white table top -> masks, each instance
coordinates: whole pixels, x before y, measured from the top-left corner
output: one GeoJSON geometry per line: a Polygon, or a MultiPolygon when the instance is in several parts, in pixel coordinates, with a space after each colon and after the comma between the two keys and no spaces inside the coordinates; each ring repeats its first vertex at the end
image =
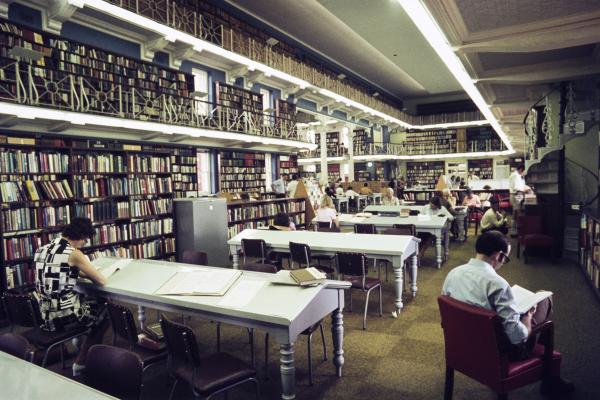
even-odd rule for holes
{"type": "MultiPolygon", "coordinates": [[[[245,318],[277,325],[289,326],[315,298],[321,290],[325,289],[326,285],[302,288],[295,286],[276,285],[269,282],[275,277],[270,274],[245,271],[224,296],[181,296],[155,295],[154,292],[158,289],[177,272],[204,269],[219,268],[161,261],[145,260],[132,260],[128,265],[111,276],[107,284],[101,287],[95,286],[94,289],[108,294],[112,293],[144,300],[157,300],[164,304],[183,308],[215,313],[223,315],[245,318]],[[246,304],[234,308],[219,304],[225,297],[244,281],[257,281],[264,282],[264,286],[260,288],[246,304]]],[[[110,265],[120,259],[111,257],[104,257],[93,261],[93,265],[110,265]]],[[[330,287],[347,287],[349,283],[337,281],[326,281],[330,287]]]]}
{"type": "MultiPolygon", "coordinates": [[[[447,222],[447,217],[432,216],[428,218],[416,216],[402,217],[387,217],[374,215],[370,217],[358,217],[353,214],[338,214],[338,220],[341,226],[345,226],[359,224],[373,224],[379,227],[391,227],[395,224],[411,224],[415,225],[417,229],[422,228],[430,228],[439,229],[444,228],[447,222]]],[[[312,223],[316,223],[316,219],[314,219],[312,223]]]]}
{"type": "Polygon", "coordinates": [[[0,373],[1,391],[0,398],[4,399],[19,400],[42,400],[57,399],[116,400],[116,398],[106,394],[34,364],[0,351],[0,373]]]}
{"type": "Polygon", "coordinates": [[[241,239],[263,239],[271,247],[289,249],[289,242],[298,242],[308,244],[312,250],[321,251],[359,252],[370,254],[401,255],[405,253],[407,249],[411,247],[411,242],[419,239],[409,236],[400,236],[396,235],[392,236],[346,233],[303,231],[263,231],[251,229],[246,229],[228,241],[229,245],[241,246],[241,239]]]}
{"type": "MultiPolygon", "coordinates": [[[[362,212],[377,212],[400,213],[401,210],[406,209],[421,211],[424,206],[422,205],[410,205],[405,205],[396,206],[384,205],[370,205],[365,208],[362,212]]],[[[467,213],[467,207],[458,206],[453,209],[458,213],[456,214],[467,213]]]]}

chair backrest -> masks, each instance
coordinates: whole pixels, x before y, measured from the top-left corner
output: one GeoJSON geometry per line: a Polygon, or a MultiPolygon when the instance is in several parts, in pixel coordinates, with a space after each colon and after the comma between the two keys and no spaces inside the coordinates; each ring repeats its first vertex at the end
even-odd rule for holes
{"type": "Polygon", "coordinates": [[[355,224],[354,227],[354,231],[355,233],[364,234],[376,234],[376,228],[374,224],[355,224]]]}
{"type": "Polygon", "coordinates": [[[523,236],[529,234],[539,234],[543,233],[543,221],[541,216],[521,215],[518,217],[517,224],[518,236],[522,237],[523,236]]]}
{"type": "Polygon", "coordinates": [[[86,362],[86,367],[84,371],[84,378],[86,385],[90,386],[98,390],[111,395],[120,399],[138,399],[141,391],[143,366],[142,361],[138,355],[132,352],[122,348],[100,344],[91,347],[87,355],[86,362]]]}
{"type": "Polygon", "coordinates": [[[299,264],[300,269],[301,268],[310,266],[311,258],[311,253],[309,245],[303,243],[289,242],[290,256],[290,262],[299,264]]]}
{"type": "Polygon", "coordinates": [[[243,265],[242,265],[241,269],[243,270],[250,271],[268,273],[277,273],[277,268],[275,265],[262,263],[247,263],[243,265]]]}
{"type": "Polygon", "coordinates": [[[163,314],[161,317],[161,325],[166,343],[170,361],[170,366],[174,368],[183,364],[189,364],[196,368],[200,366],[200,360],[197,342],[194,334],[191,328],[166,319],[163,314]]]}
{"type": "Polygon", "coordinates": [[[32,327],[38,330],[42,323],[42,319],[37,302],[31,294],[18,294],[7,292],[3,296],[3,301],[6,313],[9,320],[12,325],[27,327],[32,327]]]}
{"type": "Polygon", "coordinates": [[[241,243],[242,247],[242,250],[244,254],[244,259],[247,257],[256,258],[260,259],[260,262],[265,262],[266,256],[266,242],[261,239],[242,239],[241,243]]]}
{"type": "Polygon", "coordinates": [[[337,252],[336,255],[336,261],[338,268],[339,273],[343,275],[356,276],[360,276],[365,277],[367,272],[367,258],[365,254],[359,253],[337,252]]]}
{"type": "Polygon", "coordinates": [[[112,325],[115,338],[119,337],[127,342],[131,347],[138,343],[138,332],[132,312],[127,308],[109,301],[107,304],[107,308],[110,320],[112,325]]]}
{"type": "Polygon", "coordinates": [[[7,333],[0,335],[0,351],[2,351],[22,359],[28,360],[30,358],[28,356],[32,348],[26,338],[18,334],[12,333],[7,333]]]}
{"type": "Polygon", "coordinates": [[[446,366],[454,369],[489,386],[496,387],[501,379],[506,376],[508,364],[507,349],[508,342],[504,333],[500,317],[494,312],[481,307],[476,307],[443,295],[438,297],[438,302],[445,342],[446,366]]]}
{"type": "Polygon", "coordinates": [[[205,252],[193,250],[185,250],[182,255],[181,262],[184,263],[198,265],[208,265],[208,260],[207,253],[205,252]]]}
{"type": "Polygon", "coordinates": [[[482,209],[477,207],[468,207],[468,213],[467,215],[469,222],[479,222],[482,218],[484,213],[482,209]]]}
{"type": "Polygon", "coordinates": [[[338,227],[320,227],[320,226],[317,228],[318,232],[331,232],[338,233],[340,232],[340,228],[338,227]]]}
{"type": "Polygon", "coordinates": [[[328,228],[332,227],[332,221],[328,221],[324,222],[322,221],[318,221],[318,228],[328,228]]]}
{"type": "Polygon", "coordinates": [[[413,224],[393,224],[393,229],[402,231],[404,233],[392,233],[395,234],[415,236],[416,236],[417,232],[416,230],[416,226],[413,224]]]}

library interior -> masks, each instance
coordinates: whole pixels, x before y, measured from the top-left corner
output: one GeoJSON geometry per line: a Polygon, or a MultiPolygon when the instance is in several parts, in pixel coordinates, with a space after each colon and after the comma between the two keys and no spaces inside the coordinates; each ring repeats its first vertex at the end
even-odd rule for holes
{"type": "Polygon", "coordinates": [[[600,2],[591,0],[0,0],[0,398],[13,400],[230,398],[235,399],[600,399],[600,2]]]}

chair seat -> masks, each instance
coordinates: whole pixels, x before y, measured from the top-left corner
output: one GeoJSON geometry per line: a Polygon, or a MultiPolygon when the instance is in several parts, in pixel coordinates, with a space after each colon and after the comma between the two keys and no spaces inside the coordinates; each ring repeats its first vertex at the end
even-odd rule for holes
{"type": "Polygon", "coordinates": [[[541,247],[552,246],[554,243],[554,238],[550,236],[542,234],[527,234],[522,237],[521,243],[526,246],[537,246],[541,247]]]}
{"type": "Polygon", "coordinates": [[[335,271],[335,269],[331,267],[325,266],[318,266],[318,265],[314,267],[316,268],[320,271],[327,274],[333,274],[335,271]]]}
{"type": "Polygon", "coordinates": [[[135,345],[130,351],[131,351],[138,355],[142,361],[144,367],[151,364],[167,359],[168,353],[165,347],[158,350],[154,350],[143,347],[139,345],[135,345]]]}
{"type": "Polygon", "coordinates": [[[175,372],[177,376],[188,382],[193,383],[195,390],[202,395],[209,394],[235,383],[256,375],[256,371],[248,364],[241,360],[226,353],[217,353],[202,359],[200,364],[205,366],[195,371],[192,366],[184,366],[177,368],[175,372]]]}
{"type": "Polygon", "coordinates": [[[71,329],[58,331],[48,331],[31,329],[24,332],[22,334],[29,342],[39,347],[47,348],[56,343],[85,333],[88,329],[86,326],[82,325],[71,329]]]}
{"type": "MultiPolygon", "coordinates": [[[[364,289],[369,290],[380,285],[381,285],[381,280],[377,278],[367,277],[365,278],[365,282],[364,289]]],[[[351,283],[352,288],[362,289],[363,288],[362,283],[362,277],[351,277],[347,280],[351,283]]]]}
{"type": "Polygon", "coordinates": [[[511,362],[508,365],[507,378],[518,375],[524,372],[526,372],[534,368],[542,365],[542,359],[539,357],[533,357],[521,361],[517,361],[511,362]]]}

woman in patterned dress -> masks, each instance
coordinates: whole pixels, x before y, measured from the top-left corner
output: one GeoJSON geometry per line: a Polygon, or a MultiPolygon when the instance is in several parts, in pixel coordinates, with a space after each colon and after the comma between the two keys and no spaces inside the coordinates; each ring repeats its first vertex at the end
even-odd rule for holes
{"type": "Polygon", "coordinates": [[[90,219],[77,217],[63,229],[62,235],[36,251],[34,258],[36,273],[36,290],[43,322],[42,329],[49,331],[55,331],[67,329],[75,324],[83,324],[91,328],[90,334],[86,338],[73,365],[73,374],[78,375],[84,367],[88,349],[94,344],[101,343],[108,324],[104,309],[104,302],[100,299],[88,298],[74,290],[78,277],[86,277],[96,284],[104,285],[106,280],[90,262],[89,258],[80,250],[95,233],[90,219]]]}

